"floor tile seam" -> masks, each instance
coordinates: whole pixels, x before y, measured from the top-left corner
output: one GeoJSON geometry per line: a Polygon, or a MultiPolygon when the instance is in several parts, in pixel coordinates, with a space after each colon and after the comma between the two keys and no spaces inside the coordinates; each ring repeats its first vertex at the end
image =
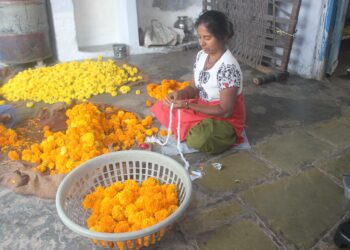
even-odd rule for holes
{"type": "Polygon", "coordinates": [[[283,172],[288,174],[288,175],[290,174],[284,171],[275,164],[266,158],[261,154],[260,155],[259,151],[255,151],[253,148],[252,151],[255,157],[259,160],[263,162],[269,169],[277,171],[282,173],[283,172]]]}
{"type": "MultiPolygon", "coordinates": [[[[184,231],[186,231],[187,230],[180,225],[179,226],[179,230],[185,239],[188,241],[195,239],[199,237],[204,236],[211,233],[214,233],[219,230],[223,228],[228,227],[232,225],[234,225],[242,221],[244,221],[248,219],[242,215],[240,215],[224,221],[221,223],[219,223],[211,228],[207,228],[202,231],[198,233],[194,233],[190,235],[184,231]]],[[[252,219],[247,218],[250,220],[252,219]]]]}
{"type": "Polygon", "coordinates": [[[283,247],[278,249],[284,250],[288,250],[287,244],[285,239],[277,234],[273,229],[258,213],[257,208],[252,205],[244,201],[244,199],[238,195],[238,198],[243,205],[246,210],[248,210],[248,213],[254,216],[255,221],[251,217],[250,220],[253,221],[268,237],[278,246],[283,247]]]}
{"type": "Polygon", "coordinates": [[[319,239],[320,240],[313,245],[309,250],[317,250],[317,246],[318,248],[322,242],[326,242],[324,240],[328,238],[332,238],[333,240],[332,234],[333,236],[333,234],[341,223],[347,219],[349,219],[350,217],[350,212],[348,212],[340,218],[324,235],[319,239]]]}
{"type": "Polygon", "coordinates": [[[341,154],[341,152],[345,152],[346,150],[350,149],[350,141],[349,144],[341,145],[337,145],[331,142],[324,138],[318,136],[314,134],[310,131],[307,131],[308,134],[314,138],[330,145],[332,148],[328,153],[327,155],[323,156],[323,158],[327,158],[331,157],[331,159],[334,155],[341,154]]]}
{"type": "Polygon", "coordinates": [[[339,187],[343,189],[343,185],[341,181],[340,181],[334,176],[321,168],[314,165],[312,166],[316,169],[328,179],[338,186],[339,187]]]}
{"type": "Polygon", "coordinates": [[[188,212],[187,211],[187,215],[191,216],[199,212],[203,212],[203,209],[208,210],[209,210],[220,207],[221,206],[225,203],[236,202],[241,206],[242,204],[238,202],[237,195],[235,195],[234,199],[226,200],[225,201],[225,197],[221,197],[221,198],[210,203],[208,203],[202,206],[192,209],[192,211],[188,212]]]}
{"type": "MultiPolygon", "coordinates": [[[[304,133],[308,135],[317,140],[327,144],[327,145],[331,146],[331,148],[327,154],[322,154],[322,159],[326,159],[335,152],[338,148],[337,146],[327,140],[324,140],[324,139],[314,135],[310,132],[307,130],[293,130],[288,133],[284,133],[277,136],[275,137],[279,138],[287,135],[291,135],[299,132],[304,133]]],[[[255,156],[261,160],[268,166],[273,169],[278,169],[276,170],[284,171],[276,165],[271,161],[268,159],[263,155],[261,153],[259,150],[254,150],[253,146],[251,150],[255,156]]],[[[315,161],[320,159],[315,159],[310,161],[307,165],[312,165],[315,161]]],[[[260,143],[258,145],[262,145],[269,142],[267,140],[260,143]]],[[[297,172],[300,172],[300,166],[296,166],[297,168],[297,172]]]]}
{"type": "Polygon", "coordinates": [[[275,164],[274,164],[269,160],[265,158],[262,154],[259,153],[261,152],[254,150],[252,147],[250,154],[253,158],[263,163],[271,170],[275,170],[280,171],[282,172],[283,170],[275,166],[275,164]]]}
{"type": "Polygon", "coordinates": [[[262,220],[262,219],[256,212],[256,217],[259,228],[263,228],[266,235],[268,233],[269,238],[273,241],[276,246],[277,244],[278,249],[281,250],[288,250],[287,244],[288,246],[287,240],[285,239],[281,236],[274,232],[273,228],[266,222],[262,220]]]}
{"type": "MultiPolygon", "coordinates": [[[[309,135],[314,138],[330,145],[331,146],[337,148],[342,146],[339,146],[330,141],[323,137],[319,136],[310,130],[313,128],[310,128],[305,131],[308,135],[309,135]]],[[[350,146],[350,141],[348,145],[347,143],[345,146],[346,147],[350,146]]]]}

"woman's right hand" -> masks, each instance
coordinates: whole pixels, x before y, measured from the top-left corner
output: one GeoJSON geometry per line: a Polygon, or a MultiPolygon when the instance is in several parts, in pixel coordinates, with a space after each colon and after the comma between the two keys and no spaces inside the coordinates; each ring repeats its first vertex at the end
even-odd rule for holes
{"type": "Polygon", "coordinates": [[[169,93],[164,100],[164,102],[167,106],[171,106],[171,104],[176,102],[176,101],[184,99],[182,95],[182,92],[180,91],[175,91],[170,93],[169,93]]]}

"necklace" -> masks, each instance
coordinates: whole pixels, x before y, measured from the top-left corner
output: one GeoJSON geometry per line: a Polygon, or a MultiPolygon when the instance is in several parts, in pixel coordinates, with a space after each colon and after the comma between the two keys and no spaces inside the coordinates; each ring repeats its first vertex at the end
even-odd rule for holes
{"type": "Polygon", "coordinates": [[[206,59],[205,68],[208,69],[212,67],[214,65],[215,65],[216,62],[220,59],[223,54],[223,52],[221,52],[219,56],[215,59],[214,58],[213,62],[210,62],[210,55],[208,55],[206,59]]]}

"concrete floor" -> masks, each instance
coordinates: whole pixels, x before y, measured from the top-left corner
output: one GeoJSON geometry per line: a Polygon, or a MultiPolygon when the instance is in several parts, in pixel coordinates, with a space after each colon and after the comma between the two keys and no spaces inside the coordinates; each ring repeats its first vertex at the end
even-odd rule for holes
{"type": "MultiPolygon", "coordinates": [[[[249,67],[243,66],[244,78],[244,90],[247,109],[247,117],[246,130],[252,149],[243,151],[231,150],[215,157],[198,153],[186,155],[192,167],[202,169],[204,177],[193,182],[194,192],[191,204],[183,217],[160,243],[158,249],[235,249],[239,250],[302,249],[337,249],[331,240],[339,223],[349,217],[350,204],[343,194],[342,175],[350,172],[350,82],[344,70],[350,66],[348,61],[343,61],[334,76],[322,82],[304,79],[292,75],[284,82],[275,82],[256,87],[251,80],[258,73],[249,67]],[[213,162],[223,163],[223,169],[219,171],[212,167],[213,162]]],[[[92,246],[88,240],[72,232],[62,224],[56,212],[54,201],[41,199],[30,196],[20,196],[4,188],[0,188],[0,249],[91,249],[92,246]]],[[[152,82],[158,82],[163,78],[182,80],[191,79],[192,65],[196,51],[190,50],[176,53],[139,55],[128,58],[128,62],[136,65],[144,71],[152,82]]],[[[143,103],[148,99],[145,90],[139,98],[132,99],[127,95],[113,98],[105,94],[91,99],[98,103],[110,103],[144,115],[150,113],[143,103]]],[[[19,107],[18,112],[22,118],[30,117],[33,111],[19,107]]],[[[341,56],[350,59],[349,51],[341,56]]]]}

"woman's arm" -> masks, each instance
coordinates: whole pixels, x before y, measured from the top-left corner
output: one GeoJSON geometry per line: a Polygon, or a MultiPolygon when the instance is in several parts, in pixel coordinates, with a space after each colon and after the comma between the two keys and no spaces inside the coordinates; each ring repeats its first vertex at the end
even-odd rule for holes
{"type": "Polygon", "coordinates": [[[178,100],[174,102],[174,107],[177,108],[181,108],[190,109],[194,111],[209,115],[227,118],[227,117],[231,116],[233,111],[234,105],[236,99],[238,88],[236,87],[232,87],[224,89],[220,92],[220,103],[217,105],[210,106],[197,104],[198,103],[190,103],[186,100],[178,100]]]}

